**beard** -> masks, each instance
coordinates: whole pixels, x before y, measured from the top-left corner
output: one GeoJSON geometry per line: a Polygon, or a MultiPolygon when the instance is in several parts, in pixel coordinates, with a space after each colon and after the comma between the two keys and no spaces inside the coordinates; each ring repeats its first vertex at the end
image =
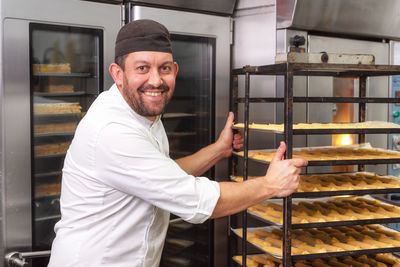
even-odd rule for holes
{"type": "Polygon", "coordinates": [[[135,90],[134,88],[129,88],[129,84],[127,79],[124,74],[124,81],[123,90],[124,97],[131,108],[138,114],[145,117],[151,117],[161,115],[164,111],[166,106],[169,102],[172,96],[169,93],[170,89],[169,86],[162,84],[157,87],[155,87],[149,84],[145,84],[141,86],[135,90]],[[145,99],[144,92],[147,90],[157,90],[161,91],[162,100],[153,102],[146,101],[145,99]]]}

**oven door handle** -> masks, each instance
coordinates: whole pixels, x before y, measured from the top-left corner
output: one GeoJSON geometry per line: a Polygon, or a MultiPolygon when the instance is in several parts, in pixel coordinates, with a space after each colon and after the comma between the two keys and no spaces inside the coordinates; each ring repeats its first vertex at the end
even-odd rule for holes
{"type": "Polygon", "coordinates": [[[22,267],[27,265],[29,263],[25,260],[35,258],[46,257],[50,256],[51,251],[50,250],[46,250],[47,251],[22,252],[12,252],[8,253],[5,257],[7,267],[22,267]]]}

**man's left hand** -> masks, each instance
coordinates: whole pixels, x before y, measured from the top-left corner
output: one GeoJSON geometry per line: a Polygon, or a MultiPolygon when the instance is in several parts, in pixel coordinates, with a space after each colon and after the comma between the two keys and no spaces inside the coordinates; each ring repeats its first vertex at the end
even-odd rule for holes
{"type": "Polygon", "coordinates": [[[230,157],[232,153],[233,149],[238,149],[242,148],[243,144],[243,139],[241,134],[239,133],[233,133],[232,127],[234,119],[234,114],[230,111],[225,126],[216,142],[219,146],[223,152],[223,156],[226,157],[230,157]]]}

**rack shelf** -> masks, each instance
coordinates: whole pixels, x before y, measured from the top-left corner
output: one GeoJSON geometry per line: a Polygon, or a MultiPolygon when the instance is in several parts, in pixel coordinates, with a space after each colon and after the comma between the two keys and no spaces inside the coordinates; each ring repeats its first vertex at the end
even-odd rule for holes
{"type": "Polygon", "coordinates": [[[73,77],[84,78],[88,78],[92,76],[92,74],[90,73],[61,73],[39,72],[37,73],[36,73],[32,76],[45,77],[73,77]]]}
{"type": "Polygon", "coordinates": [[[51,137],[68,136],[72,136],[76,133],[74,132],[53,132],[55,133],[50,132],[49,133],[45,133],[35,134],[34,135],[35,138],[46,137],[51,137]]]}
{"type": "Polygon", "coordinates": [[[74,92],[34,92],[34,96],[39,96],[56,97],[73,96],[82,96],[89,95],[84,91],[76,91],[74,92]]]}
{"type": "Polygon", "coordinates": [[[234,69],[232,72],[233,75],[245,74],[260,75],[282,75],[311,76],[322,76],[345,77],[356,77],[365,76],[371,77],[382,76],[399,75],[400,71],[400,66],[386,65],[371,65],[339,64],[311,63],[281,63],[279,64],[275,64],[259,66],[245,66],[239,69],[234,69]]]}
{"type": "MultiPolygon", "coordinates": [[[[322,252],[318,253],[300,254],[291,255],[291,260],[298,260],[318,258],[339,257],[351,255],[362,255],[382,253],[389,253],[396,252],[400,251],[400,246],[391,246],[393,247],[379,248],[364,249],[354,250],[347,250],[335,252],[327,251],[322,252]]],[[[271,251],[266,250],[261,246],[252,242],[249,243],[254,246],[261,251],[266,254],[268,254],[278,259],[282,259],[284,262],[284,259],[282,255],[271,253],[271,251]]],[[[270,229],[276,227],[263,227],[259,228],[249,228],[249,232],[253,232],[257,230],[261,230],[270,229]]],[[[236,234],[239,238],[243,238],[242,237],[239,231],[241,229],[231,229],[232,232],[236,234]]]]}
{"type": "Polygon", "coordinates": [[[42,178],[46,178],[54,176],[60,176],[62,173],[62,171],[52,171],[54,172],[40,173],[34,174],[35,178],[41,179],[42,178]]]}
{"type": "MultiPolygon", "coordinates": [[[[368,97],[370,98],[364,97],[357,98],[353,97],[293,97],[293,102],[298,103],[400,103],[400,99],[398,98],[368,97]]],[[[280,97],[274,98],[264,97],[266,98],[250,98],[247,100],[251,103],[283,103],[285,98],[280,97]]],[[[234,103],[245,103],[246,99],[244,98],[237,98],[234,103]]]]}
{"type": "Polygon", "coordinates": [[[60,153],[58,154],[42,155],[35,155],[35,159],[43,159],[58,158],[65,157],[66,155],[66,153],[60,153]]]}
{"type": "MultiPolygon", "coordinates": [[[[359,160],[326,160],[322,161],[310,160],[308,162],[308,166],[328,166],[347,165],[362,165],[389,164],[393,164],[400,163],[400,159],[361,159],[359,160]]],[[[252,161],[261,163],[265,164],[269,164],[271,162],[258,159],[256,159],[249,157],[248,159],[252,160],[252,161]]]]}

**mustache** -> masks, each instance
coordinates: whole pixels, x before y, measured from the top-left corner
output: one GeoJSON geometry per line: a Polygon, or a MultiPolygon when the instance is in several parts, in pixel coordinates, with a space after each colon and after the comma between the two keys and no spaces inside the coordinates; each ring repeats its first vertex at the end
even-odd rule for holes
{"type": "Polygon", "coordinates": [[[145,84],[145,85],[139,87],[138,90],[139,91],[143,91],[141,92],[148,90],[161,90],[162,92],[166,92],[170,90],[169,86],[168,86],[164,84],[159,85],[161,86],[156,87],[154,86],[149,84],[145,84]]]}

